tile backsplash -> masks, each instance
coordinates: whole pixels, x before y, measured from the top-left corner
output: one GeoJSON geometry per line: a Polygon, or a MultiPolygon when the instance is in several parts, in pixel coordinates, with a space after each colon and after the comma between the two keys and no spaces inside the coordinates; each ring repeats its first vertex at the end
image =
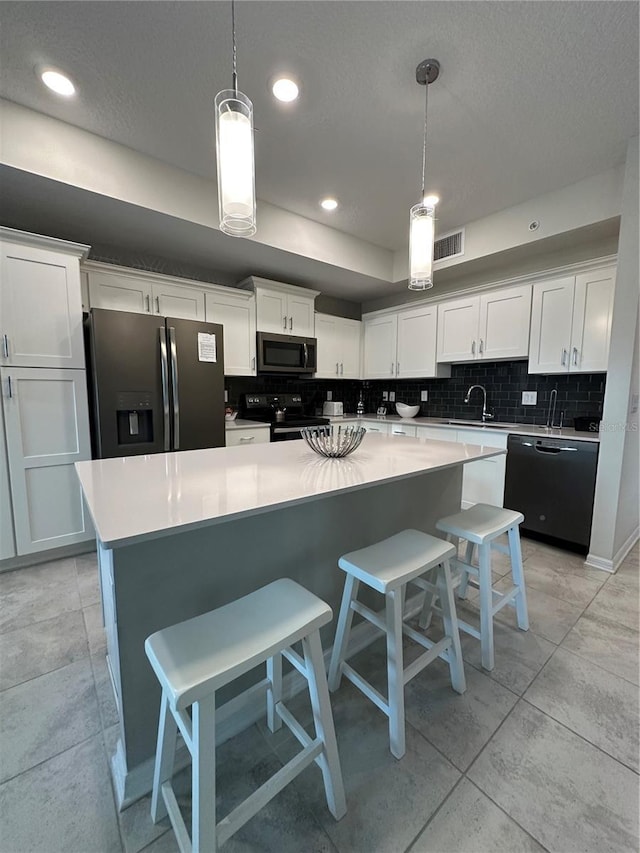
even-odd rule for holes
{"type": "MultiPolygon", "coordinates": [[[[557,388],[556,423],[564,411],[564,425],[572,426],[574,417],[602,415],[606,373],[549,375],[527,374],[528,361],[517,361],[453,365],[451,378],[442,379],[342,381],[270,376],[250,377],[227,377],[225,381],[230,405],[238,406],[241,394],[250,392],[263,393],[289,392],[302,394],[307,413],[311,414],[322,405],[328,391],[332,392],[334,400],[343,401],[346,412],[353,413],[362,390],[366,413],[374,412],[382,403],[383,391],[395,391],[396,400],[413,405],[420,403],[420,391],[428,391],[428,402],[421,404],[421,416],[480,419],[482,409],[482,393],[475,390],[468,405],[463,402],[466,392],[471,384],[482,384],[487,390],[487,407],[497,421],[531,424],[546,424],[550,392],[557,388]],[[523,406],[521,402],[522,391],[537,391],[537,405],[523,406]]],[[[393,404],[388,404],[389,413],[394,411],[393,404]]]]}

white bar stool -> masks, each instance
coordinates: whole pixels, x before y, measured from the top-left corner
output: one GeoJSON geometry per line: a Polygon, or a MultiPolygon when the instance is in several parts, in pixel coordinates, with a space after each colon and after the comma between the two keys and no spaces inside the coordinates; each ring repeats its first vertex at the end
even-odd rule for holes
{"type": "Polygon", "coordinates": [[[182,853],[212,853],[251,818],[314,760],[322,771],[328,808],[338,821],[347,810],[318,628],[332,620],[332,611],[327,604],[290,579],[281,579],[218,609],[154,633],[145,642],[146,653],[162,687],[162,695],[151,809],[154,824],[168,814],[182,853]],[[305,748],[221,821],[216,822],[215,721],[232,717],[247,702],[245,693],[216,709],[216,690],[265,661],[268,676],[246,694],[266,694],[268,725],[272,732],[280,728],[283,720],[305,748]],[[282,655],[307,679],[315,723],[315,739],[311,738],[282,703],[282,655]],[[178,728],[192,756],[192,831],[190,839],[171,784],[178,728]],[[302,640],[303,658],[290,647],[302,640]]]}
{"type": "MultiPolygon", "coordinates": [[[[449,664],[452,688],[462,694],[466,688],[449,561],[455,554],[454,545],[417,530],[406,530],[371,546],[346,554],[339,559],[338,565],[347,574],[329,671],[329,689],[336,691],[343,675],[389,717],[390,751],[397,759],[405,754],[404,685],[439,656],[449,664]],[[358,613],[386,634],[388,694],[387,700],[345,661],[354,611],[358,613]],[[408,582],[430,592],[437,591],[442,603],[445,636],[437,642],[430,640],[403,622],[421,610],[422,598],[416,607],[411,601],[404,613],[404,594],[408,582]],[[356,600],[360,582],[385,595],[385,609],[377,613],[356,600]],[[405,668],[403,663],[403,633],[428,650],[405,668]],[[435,585],[421,576],[437,569],[435,585]]],[[[376,640],[373,636],[368,645],[376,640]]]]}
{"type": "MultiPolygon", "coordinates": [[[[480,591],[480,632],[463,620],[458,620],[460,629],[480,640],[483,669],[490,670],[494,668],[493,616],[508,604],[516,607],[518,628],[526,631],[529,627],[527,602],[519,533],[519,526],[525,517],[519,512],[486,504],[478,503],[468,509],[437,521],[436,527],[447,534],[447,539],[451,541],[456,537],[467,541],[465,560],[455,559],[454,568],[459,574],[455,582],[459,586],[458,597],[465,599],[469,582],[480,591]],[[493,589],[491,569],[491,549],[510,556],[513,586],[503,593],[493,589]],[[506,532],[508,536],[508,547],[496,542],[497,537],[506,532]],[[478,566],[473,563],[473,552],[476,545],[478,549],[478,566]]],[[[428,625],[434,597],[427,593],[420,622],[421,627],[428,625]]]]}

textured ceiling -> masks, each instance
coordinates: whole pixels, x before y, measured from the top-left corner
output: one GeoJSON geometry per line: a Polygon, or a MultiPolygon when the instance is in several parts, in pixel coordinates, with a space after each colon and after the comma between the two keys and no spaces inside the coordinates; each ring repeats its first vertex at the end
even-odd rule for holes
{"type": "MultiPolygon", "coordinates": [[[[429,55],[440,59],[442,77],[430,88],[428,188],[442,197],[439,213],[441,232],[602,171],[623,161],[627,139],[638,133],[638,5],[633,2],[434,2],[430,0],[363,2],[271,2],[237,2],[239,87],[253,100],[256,126],[257,192],[262,199],[387,248],[397,249],[407,245],[407,210],[417,199],[420,179],[424,90],[415,83],[415,65],[429,55]],[[268,79],[282,71],[294,74],[303,85],[299,103],[286,107],[275,102],[268,91],[268,79]],[[334,193],[342,203],[338,212],[326,215],[318,206],[319,197],[334,193]]],[[[221,2],[1,2],[1,95],[199,175],[215,177],[212,102],[215,92],[230,85],[230,3],[221,2]],[[38,81],[32,69],[40,63],[60,66],[77,82],[78,96],[69,102],[51,95],[38,81]]]]}

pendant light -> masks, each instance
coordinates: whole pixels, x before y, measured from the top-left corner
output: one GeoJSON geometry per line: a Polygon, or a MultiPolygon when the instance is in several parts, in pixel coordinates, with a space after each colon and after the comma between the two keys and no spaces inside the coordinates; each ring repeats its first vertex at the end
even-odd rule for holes
{"type": "Polygon", "coordinates": [[[232,89],[221,90],[215,97],[215,111],[219,220],[221,231],[232,236],[248,237],[256,233],[256,212],[253,125],[253,106],[248,97],[238,90],[237,81],[236,54],[235,3],[231,0],[233,53],[232,68],[232,89]]]}
{"type": "Polygon", "coordinates": [[[427,146],[427,124],[428,86],[437,79],[440,69],[440,63],[434,59],[426,59],[416,67],[416,81],[425,87],[425,112],[421,196],[421,201],[410,209],[410,235],[408,288],[414,290],[425,290],[433,287],[433,262],[435,207],[437,200],[435,196],[425,197],[426,152],[427,146]]]}

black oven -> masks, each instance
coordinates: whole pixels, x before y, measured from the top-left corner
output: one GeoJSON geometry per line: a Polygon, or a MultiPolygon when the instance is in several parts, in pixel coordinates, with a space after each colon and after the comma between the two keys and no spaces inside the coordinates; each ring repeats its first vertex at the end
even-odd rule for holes
{"type": "Polygon", "coordinates": [[[316,357],[317,343],[315,338],[309,338],[261,332],[257,332],[257,371],[264,373],[281,373],[310,374],[316,372],[316,357]]]}

